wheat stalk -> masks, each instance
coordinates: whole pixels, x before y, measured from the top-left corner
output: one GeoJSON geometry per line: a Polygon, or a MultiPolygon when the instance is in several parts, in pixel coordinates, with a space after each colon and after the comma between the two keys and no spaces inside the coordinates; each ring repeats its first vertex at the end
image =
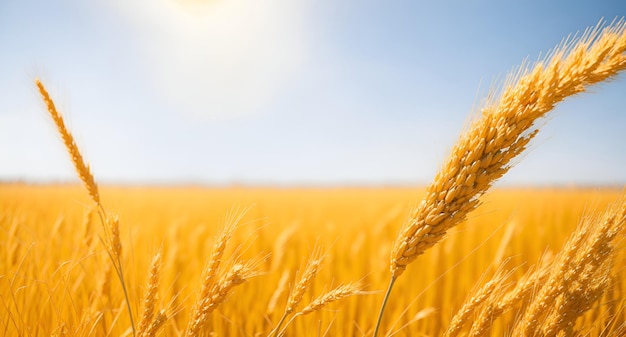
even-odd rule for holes
{"type": "MultiPolygon", "coordinates": [[[[98,187],[91,173],[88,165],[86,165],[72,135],[66,127],[63,118],[60,114],[46,89],[39,79],[35,79],[35,83],[48,111],[54,122],[74,165],[76,171],[88,192],[90,197],[97,207],[101,222],[103,224],[105,232],[109,231],[108,240],[105,244],[123,290],[132,330],[135,335],[135,326],[127,288],[125,283],[123,270],[121,262],[121,251],[122,247],[119,234],[119,221],[116,215],[107,215],[106,211],[100,202],[98,187]]],[[[106,291],[111,285],[104,281],[102,289],[106,291]]]]}
{"type": "Polygon", "coordinates": [[[384,308],[394,282],[416,258],[441,240],[448,230],[465,220],[466,216],[479,205],[479,199],[493,183],[510,169],[512,159],[524,151],[529,142],[539,130],[535,123],[566,97],[583,92],[589,86],[608,79],[626,68],[626,23],[622,20],[602,29],[601,24],[592,29],[588,29],[578,41],[563,45],[552,52],[550,57],[536,63],[532,69],[522,67],[517,74],[510,75],[500,95],[492,95],[481,113],[481,118],[475,120],[457,142],[443,166],[427,189],[424,199],[413,211],[395,240],[390,259],[391,280],[382,305],[374,335],[376,337],[384,308]]]}
{"type": "Polygon", "coordinates": [[[269,336],[279,336],[280,328],[290,314],[293,313],[301,301],[305,293],[309,288],[313,280],[320,270],[324,257],[321,251],[321,247],[316,247],[311,255],[308,259],[304,269],[300,276],[300,278],[295,287],[291,289],[285,310],[281,318],[275,328],[270,332],[269,336]]]}
{"type": "Polygon", "coordinates": [[[223,228],[217,237],[212,249],[208,262],[203,271],[203,280],[198,298],[193,306],[187,328],[187,335],[190,336],[197,333],[198,328],[197,326],[203,319],[206,314],[205,309],[205,301],[211,297],[212,292],[214,292],[215,283],[217,278],[220,264],[221,264],[225,249],[237,225],[239,218],[235,219],[237,220],[231,221],[227,220],[223,228]]]}

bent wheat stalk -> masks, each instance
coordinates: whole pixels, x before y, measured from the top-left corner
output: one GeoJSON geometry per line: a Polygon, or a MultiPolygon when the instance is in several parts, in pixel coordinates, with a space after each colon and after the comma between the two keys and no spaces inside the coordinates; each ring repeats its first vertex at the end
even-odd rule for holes
{"type": "MultiPolygon", "coordinates": [[[[39,79],[35,79],[35,83],[48,111],[54,122],[74,165],[76,172],[87,190],[90,197],[97,207],[99,216],[107,237],[107,243],[103,240],[110,258],[123,290],[130,321],[132,331],[134,336],[136,331],[133,317],[133,313],[130,302],[123,271],[121,260],[121,251],[122,247],[119,234],[119,219],[113,214],[108,214],[100,201],[100,197],[98,187],[90,170],[88,165],[85,163],[72,135],[66,127],[62,116],[58,111],[48,92],[39,79]]],[[[110,283],[105,280],[103,284],[102,290],[109,291],[110,283]]],[[[109,276],[111,272],[106,272],[105,276],[109,276]]]]}
{"type": "Polygon", "coordinates": [[[448,230],[465,220],[467,214],[478,206],[480,197],[488,190],[493,183],[510,169],[512,159],[524,151],[529,142],[538,132],[537,121],[543,117],[558,103],[567,97],[585,91],[588,86],[609,79],[626,68],[626,25],[623,19],[602,29],[602,24],[586,31],[578,41],[564,44],[552,52],[548,58],[535,64],[532,69],[523,67],[515,74],[509,76],[500,95],[491,97],[481,112],[481,117],[473,122],[457,142],[443,166],[427,189],[423,200],[406,221],[393,246],[390,262],[391,277],[388,289],[382,305],[374,335],[377,335],[385,305],[395,281],[416,258],[441,240],[448,230]]]}

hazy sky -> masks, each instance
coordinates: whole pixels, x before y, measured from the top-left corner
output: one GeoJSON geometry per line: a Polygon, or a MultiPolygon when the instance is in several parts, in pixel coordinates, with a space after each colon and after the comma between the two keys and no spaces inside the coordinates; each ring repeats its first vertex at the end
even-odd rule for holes
{"type": "MultiPolygon", "coordinates": [[[[595,25],[602,18],[609,20],[626,15],[626,1],[416,1],[312,0],[62,0],[58,1],[0,0],[0,180],[51,181],[75,181],[72,165],[31,81],[39,76],[50,91],[99,182],[243,184],[428,184],[486,92],[524,59],[535,60],[570,34],[595,25]]],[[[500,184],[626,184],[626,74],[559,105],[531,146],[500,184]]]]}

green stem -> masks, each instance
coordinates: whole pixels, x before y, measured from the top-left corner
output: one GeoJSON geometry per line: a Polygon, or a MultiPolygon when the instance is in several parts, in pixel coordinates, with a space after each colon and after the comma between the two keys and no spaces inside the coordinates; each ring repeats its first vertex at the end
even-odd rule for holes
{"type": "Polygon", "coordinates": [[[381,307],[378,317],[377,323],[374,332],[373,337],[377,337],[380,326],[382,319],[383,314],[388,300],[392,289],[396,279],[396,277],[392,277],[389,284],[384,298],[381,307]]]}

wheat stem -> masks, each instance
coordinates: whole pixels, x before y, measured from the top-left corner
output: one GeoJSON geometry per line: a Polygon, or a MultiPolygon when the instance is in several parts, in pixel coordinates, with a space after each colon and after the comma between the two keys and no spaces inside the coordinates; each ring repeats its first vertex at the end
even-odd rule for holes
{"type": "Polygon", "coordinates": [[[377,337],[382,319],[383,314],[389,298],[391,292],[394,284],[397,278],[393,275],[391,278],[380,309],[377,321],[374,332],[373,337],[377,337]]]}

